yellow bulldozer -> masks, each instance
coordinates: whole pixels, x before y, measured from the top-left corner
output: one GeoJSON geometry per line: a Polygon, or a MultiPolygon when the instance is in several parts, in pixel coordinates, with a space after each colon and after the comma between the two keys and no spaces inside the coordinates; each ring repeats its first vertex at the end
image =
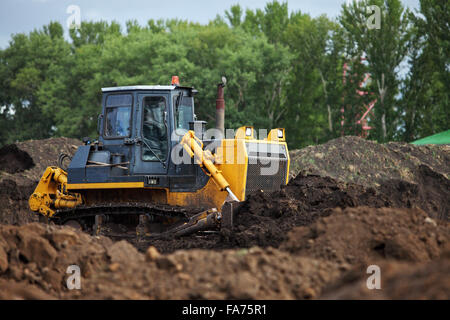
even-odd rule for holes
{"type": "Polygon", "coordinates": [[[255,139],[255,129],[251,126],[244,126],[224,137],[224,118],[225,104],[223,96],[226,79],[217,85],[216,116],[216,128],[207,130],[205,121],[197,121],[194,111],[194,97],[197,92],[194,88],[181,86],[177,77],[172,77],[172,85],[111,87],[102,89],[102,111],[98,118],[98,140],[92,141],[86,137],[73,156],[60,155],[57,166],[48,167],[44,173],[29,201],[29,207],[40,215],[40,219],[62,225],[68,225],[87,232],[115,237],[134,236],[151,238],[169,234],[179,236],[203,230],[216,230],[233,225],[233,218],[237,207],[251,193],[259,190],[274,191],[288,183],[289,157],[284,128],[273,129],[261,140],[255,139]],[[70,163],[65,169],[63,160],[70,157],[70,163]]]}

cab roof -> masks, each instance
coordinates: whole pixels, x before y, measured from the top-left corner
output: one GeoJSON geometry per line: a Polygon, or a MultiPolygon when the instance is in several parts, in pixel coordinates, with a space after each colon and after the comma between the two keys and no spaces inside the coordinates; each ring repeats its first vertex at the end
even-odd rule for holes
{"type": "Polygon", "coordinates": [[[110,87],[102,88],[102,92],[124,91],[143,90],[166,90],[185,89],[194,90],[194,88],[192,87],[177,86],[169,85],[136,85],[134,86],[130,86],[110,87]]]}

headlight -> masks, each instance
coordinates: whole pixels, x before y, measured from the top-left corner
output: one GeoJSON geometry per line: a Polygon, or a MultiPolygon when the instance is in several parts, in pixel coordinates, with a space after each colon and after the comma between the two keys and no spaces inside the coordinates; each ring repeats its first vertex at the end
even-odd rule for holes
{"type": "Polygon", "coordinates": [[[281,139],[283,138],[283,130],[282,129],[278,129],[278,138],[281,139]]]}

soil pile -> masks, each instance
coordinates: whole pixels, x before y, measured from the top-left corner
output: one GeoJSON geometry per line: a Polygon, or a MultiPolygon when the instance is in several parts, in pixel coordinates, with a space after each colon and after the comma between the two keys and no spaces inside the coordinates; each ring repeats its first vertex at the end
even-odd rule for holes
{"type": "Polygon", "coordinates": [[[393,204],[386,195],[379,194],[373,189],[367,189],[358,185],[341,183],[331,178],[311,175],[307,176],[300,174],[279,192],[271,193],[265,193],[261,192],[250,196],[241,209],[236,218],[235,231],[230,239],[236,246],[245,247],[254,245],[278,247],[280,243],[287,239],[287,232],[296,226],[304,226],[310,224],[320,217],[327,216],[337,207],[345,208],[364,205],[375,207],[389,206],[393,204]]]}
{"type": "Polygon", "coordinates": [[[450,231],[448,222],[433,220],[419,209],[377,209],[361,207],[342,210],[338,209],[329,216],[308,227],[294,228],[289,235],[289,240],[282,245],[281,249],[290,251],[294,254],[338,263],[340,265],[351,265],[350,271],[343,272],[339,280],[324,289],[321,299],[437,299],[448,300],[450,296],[450,231]],[[373,271],[368,271],[368,266],[379,266],[381,290],[368,289],[367,282],[373,271]]]}
{"type": "Polygon", "coordinates": [[[145,253],[140,253],[127,241],[114,242],[105,237],[93,237],[66,227],[47,226],[37,223],[20,226],[10,226],[0,225],[0,284],[3,289],[0,298],[125,299],[301,299],[324,298],[405,298],[412,297],[449,299],[450,285],[448,280],[449,262],[448,245],[450,241],[447,223],[442,222],[438,225],[418,209],[386,209],[353,208],[334,212],[328,217],[322,217],[310,226],[293,229],[289,234],[289,240],[281,245],[279,249],[254,247],[247,249],[207,250],[180,250],[170,254],[162,254],[154,247],[149,247],[145,253]],[[381,267],[383,290],[368,290],[366,286],[368,264],[375,264],[381,267]],[[81,272],[81,290],[68,290],[66,282],[69,275],[66,271],[69,265],[79,265],[81,272]]]}
{"type": "MultiPolygon", "coordinates": [[[[249,196],[242,206],[236,216],[233,230],[223,230],[219,233],[211,233],[197,234],[177,239],[163,239],[150,242],[161,251],[165,253],[181,249],[201,248],[206,249],[218,249],[255,246],[264,247],[270,246],[277,247],[287,239],[287,234],[293,227],[309,225],[318,218],[330,215],[335,208],[343,208],[365,206],[375,208],[389,207],[394,208],[418,208],[423,210],[433,219],[440,218],[447,221],[450,208],[450,181],[440,174],[433,172],[426,166],[421,166],[418,170],[423,172],[423,185],[412,184],[401,180],[386,181],[380,188],[364,187],[356,184],[341,182],[329,177],[323,177],[315,175],[306,175],[302,172],[278,192],[270,193],[259,192],[249,196]]],[[[143,243],[136,245],[144,251],[149,243],[143,243]]]]}
{"type": "Polygon", "coordinates": [[[29,210],[28,201],[29,197],[33,192],[38,182],[45,170],[49,166],[56,166],[58,157],[60,153],[65,153],[71,156],[75,153],[77,146],[82,143],[76,139],[62,138],[54,138],[42,140],[32,140],[6,146],[0,149],[0,223],[13,224],[21,224],[36,221],[38,216],[29,210]]]}
{"type": "Polygon", "coordinates": [[[17,145],[12,144],[5,146],[0,149],[0,171],[4,171],[8,173],[12,174],[26,170],[32,168],[34,164],[33,160],[28,153],[18,148],[17,145]]]}
{"type": "Polygon", "coordinates": [[[0,223],[9,224],[24,224],[28,222],[37,221],[38,217],[35,213],[31,212],[28,205],[28,199],[33,192],[36,185],[18,186],[14,180],[5,179],[0,182],[0,223]]]}
{"type": "Polygon", "coordinates": [[[165,253],[181,249],[202,248],[206,249],[247,248],[254,246],[265,247],[269,246],[278,247],[281,242],[287,239],[287,232],[296,226],[309,225],[319,217],[329,215],[332,209],[339,207],[352,207],[362,205],[377,207],[388,206],[392,204],[388,197],[379,194],[373,189],[366,189],[359,185],[341,183],[331,178],[310,175],[305,177],[301,174],[278,192],[270,193],[259,192],[249,196],[236,215],[233,230],[223,230],[219,233],[211,233],[197,234],[177,239],[163,239],[151,242],[157,249],[165,253]]]}
{"type": "Polygon", "coordinates": [[[8,289],[2,291],[0,298],[47,298],[120,299],[140,299],[144,298],[159,299],[306,299],[317,297],[326,284],[337,280],[342,271],[335,263],[300,257],[272,248],[266,249],[256,248],[236,250],[214,251],[197,250],[179,251],[170,255],[161,255],[154,247],[150,247],[146,254],[139,253],[132,245],[125,241],[113,243],[109,238],[93,237],[75,231],[68,227],[55,227],[34,223],[23,226],[0,226],[0,284],[8,289]],[[66,270],[69,265],[79,265],[82,275],[81,282],[82,290],[68,290],[66,285],[67,277],[66,270]]]}
{"type": "MultiPolygon", "coordinates": [[[[112,245],[112,240],[105,238],[95,238],[83,233],[76,233],[73,229],[48,226],[37,223],[31,223],[20,227],[0,225],[0,276],[3,281],[12,281],[19,282],[18,290],[13,290],[11,294],[20,294],[20,287],[25,283],[33,285],[35,294],[39,294],[38,289],[45,291],[46,295],[56,296],[63,286],[63,280],[68,265],[77,264],[88,274],[100,269],[106,259],[105,244],[112,245]]],[[[9,294],[3,290],[3,295],[9,294]]],[[[9,282],[9,287],[14,286],[9,282]]]]}
{"type": "Polygon", "coordinates": [[[450,233],[448,215],[450,210],[449,151],[447,147],[423,146],[419,147],[395,143],[381,145],[354,137],[345,137],[317,146],[294,152],[292,170],[298,175],[279,191],[272,193],[258,192],[249,196],[238,211],[233,229],[216,232],[202,232],[180,238],[169,238],[131,244],[125,241],[114,242],[106,237],[93,237],[70,228],[36,223],[25,224],[38,218],[28,210],[28,198],[47,166],[56,164],[59,152],[73,154],[80,141],[62,138],[26,142],[9,147],[1,159],[15,158],[20,164],[15,167],[4,161],[0,173],[0,288],[0,298],[127,299],[289,299],[334,298],[396,299],[413,298],[450,299],[450,233]],[[379,265],[382,273],[382,290],[368,290],[366,285],[368,265],[379,265]],[[82,290],[68,290],[66,269],[71,265],[79,265],[82,276],[82,290]]]}
{"type": "Polygon", "coordinates": [[[310,226],[293,228],[289,233],[288,239],[280,248],[294,254],[332,261],[341,264],[361,264],[370,265],[374,261],[382,259],[392,259],[415,262],[428,261],[438,258],[444,252],[450,249],[450,230],[447,222],[432,219],[420,209],[401,209],[357,207],[359,208],[336,209],[327,217],[321,219],[310,226]]]}
{"type": "Polygon", "coordinates": [[[430,217],[439,219],[449,221],[450,203],[450,180],[443,175],[433,170],[428,165],[420,165],[415,171],[415,177],[419,183],[412,183],[402,180],[385,180],[377,190],[382,194],[389,196],[395,207],[420,208],[430,215],[430,217]]]}
{"type": "Polygon", "coordinates": [[[340,181],[356,183],[360,185],[378,187],[386,180],[396,179],[411,183],[420,184],[421,178],[416,169],[423,165],[428,166],[431,171],[441,174],[448,179],[450,175],[450,146],[442,145],[432,145],[418,146],[405,143],[393,142],[385,144],[379,144],[373,141],[351,136],[348,136],[332,140],[322,145],[311,146],[298,150],[290,151],[291,161],[290,176],[295,177],[300,171],[304,170],[308,173],[334,178],[340,181]]]}
{"type": "Polygon", "coordinates": [[[317,297],[325,285],[338,279],[341,272],[337,265],[329,262],[294,256],[275,249],[250,248],[241,250],[208,251],[202,250],[178,251],[169,255],[147,254],[147,261],[139,263],[118,264],[110,266],[110,270],[96,275],[86,283],[89,298],[96,298],[99,286],[106,295],[111,298],[133,297],[138,298],[169,299],[307,299],[317,297]],[[102,288],[103,281],[110,281],[110,285],[107,291],[102,288]],[[114,279],[111,284],[110,278],[114,279]],[[110,271],[119,268],[114,272],[110,271]]]}
{"type": "Polygon", "coordinates": [[[387,299],[402,300],[433,299],[446,300],[450,299],[450,255],[448,252],[447,255],[437,260],[426,263],[409,263],[394,261],[381,261],[378,263],[381,273],[381,290],[369,290],[367,287],[367,277],[369,276],[361,266],[352,270],[346,274],[337,282],[325,289],[321,299],[387,299]]]}
{"type": "Polygon", "coordinates": [[[75,152],[77,148],[81,144],[80,140],[62,137],[60,138],[53,138],[41,140],[31,140],[6,146],[0,149],[0,181],[7,179],[14,180],[20,186],[37,183],[48,166],[56,166],[59,154],[63,152],[72,156],[75,152]]]}

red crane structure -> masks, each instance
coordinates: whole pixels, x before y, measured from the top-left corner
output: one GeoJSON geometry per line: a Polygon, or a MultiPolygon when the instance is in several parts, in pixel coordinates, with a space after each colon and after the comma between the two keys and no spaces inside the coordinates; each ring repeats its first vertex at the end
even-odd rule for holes
{"type": "MultiPolygon", "coordinates": [[[[377,101],[376,98],[367,104],[362,104],[360,111],[356,113],[355,120],[355,124],[362,130],[358,133],[358,137],[367,138],[372,127],[368,125],[368,115],[370,114],[374,117],[373,109],[377,101]]],[[[356,94],[361,97],[374,95],[374,93],[370,92],[366,89],[368,81],[370,80],[370,74],[366,73],[363,80],[359,82],[358,87],[356,90],[356,94]]],[[[341,135],[344,136],[345,134],[345,130],[344,126],[345,122],[345,103],[343,103],[341,110],[341,135]]],[[[345,86],[347,79],[350,70],[349,63],[345,62],[343,68],[343,82],[345,86]]],[[[361,61],[367,60],[361,56],[359,64],[363,62],[361,61]]]]}

